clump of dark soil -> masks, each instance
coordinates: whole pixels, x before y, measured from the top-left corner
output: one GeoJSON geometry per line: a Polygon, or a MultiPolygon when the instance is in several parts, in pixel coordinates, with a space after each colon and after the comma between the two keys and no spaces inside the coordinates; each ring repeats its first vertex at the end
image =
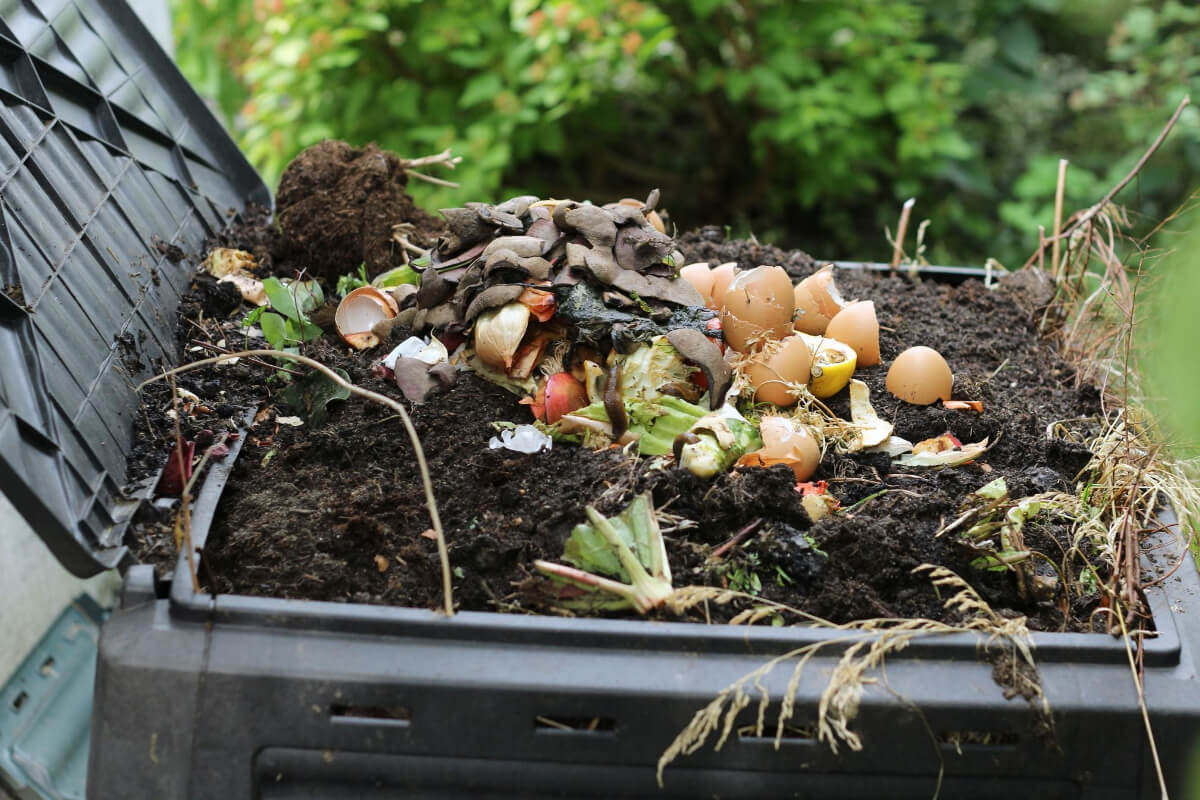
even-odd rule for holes
{"type": "Polygon", "coordinates": [[[749,269],[761,265],[775,265],[783,267],[793,279],[808,276],[820,265],[809,255],[799,250],[786,251],[772,245],[749,240],[731,240],[726,238],[723,227],[710,225],[683,234],[675,240],[689,262],[706,261],[712,266],[728,262],[736,262],[739,269],[749,269]]]}
{"type": "MultiPolygon", "coordinates": [[[[648,490],[672,517],[666,535],[676,585],[701,584],[731,587],[792,605],[836,622],[875,617],[946,617],[943,600],[914,568],[925,563],[947,566],[971,582],[999,613],[1028,615],[1031,628],[1083,630],[1094,600],[1058,596],[1035,603],[1019,592],[1011,573],[975,570],[969,553],[949,537],[934,537],[971,491],[1003,476],[1013,497],[1071,487],[1090,456],[1086,449],[1045,434],[1051,422],[1098,414],[1100,400],[1094,387],[1075,388],[1074,370],[1038,336],[1028,282],[988,289],[973,279],[957,285],[845,270],[837,277],[844,296],[876,301],[884,365],[909,345],[936,346],[955,371],[955,397],[983,401],[983,414],[903,404],[884,391],[885,366],[860,369],[878,413],[912,442],[950,432],[966,443],[988,438],[996,445],[974,464],[941,470],[897,468],[886,455],[827,453],[817,474],[846,511],[813,524],[802,509],[788,468],[735,470],[708,481],[611,449],[597,452],[559,443],[549,452],[527,455],[487,447],[497,421],[530,422],[530,412],[515,396],[468,373],[460,373],[456,386],[410,409],[427,455],[455,572],[455,602],[461,610],[545,611],[526,587],[535,558],[559,559],[565,540],[589,503],[608,515],[619,511],[637,493],[648,490]],[[757,527],[721,560],[709,559],[710,551],[753,522],[757,527]]],[[[434,607],[442,601],[436,548],[409,440],[389,410],[353,399],[333,406],[329,420],[319,427],[285,425],[278,418],[296,413],[277,396],[283,385],[271,371],[243,361],[235,366],[193,372],[180,382],[205,400],[211,415],[189,419],[189,431],[238,417],[247,404],[264,410],[246,437],[207,544],[201,576],[212,590],[266,596],[434,607]]],[[[803,253],[786,253],[748,241],[725,241],[719,230],[703,230],[678,239],[688,261],[784,264],[799,278],[819,266],[803,253]]],[[[356,354],[329,335],[304,351],[369,389],[400,399],[394,384],[372,373],[371,362],[385,353],[356,354]]],[[[219,323],[231,300],[201,284],[184,309],[198,325],[182,323],[187,339],[226,337],[219,323]]],[[[1028,545],[1059,564],[1070,545],[1068,523],[1046,514],[1025,530],[1028,545]]],[[[841,417],[850,414],[844,391],[827,402],[841,417]]],[[[711,607],[712,620],[728,619],[737,609],[711,607]]],[[[170,448],[160,431],[159,458],[170,448]]]]}
{"type": "Polygon", "coordinates": [[[410,242],[419,247],[431,246],[443,229],[441,221],[415,206],[405,190],[408,178],[400,159],[393,153],[381,150],[373,143],[359,150],[342,141],[326,140],[305,150],[291,162],[282,175],[276,201],[282,247],[300,253],[310,274],[332,286],[340,275],[355,271],[363,263],[369,278],[403,262],[399,244],[394,237],[397,225],[412,225],[406,232],[410,242]]]}

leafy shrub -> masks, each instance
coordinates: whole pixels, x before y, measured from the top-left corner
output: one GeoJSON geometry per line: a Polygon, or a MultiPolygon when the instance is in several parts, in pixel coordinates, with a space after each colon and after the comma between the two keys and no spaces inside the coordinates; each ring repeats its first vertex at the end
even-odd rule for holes
{"type": "MultiPolygon", "coordinates": [[[[249,157],[272,183],[296,151],[329,136],[417,155],[452,147],[466,159],[454,175],[462,189],[413,185],[419,201],[433,207],[524,191],[561,196],[638,196],[657,185],[680,227],[720,222],[829,257],[883,258],[890,251],[881,233],[905,197],[918,196],[917,218],[932,218],[928,259],[941,262],[1022,261],[1036,241],[1036,224],[1048,225],[1058,156],[1071,157],[1068,207],[1086,205],[1130,167],[1185,92],[1200,96],[1200,9],[1177,1],[1128,3],[1120,0],[975,0],[963,3],[867,0],[792,2],[785,0],[452,0],[432,4],[409,0],[176,0],[180,64],[201,90],[218,102],[249,157]]],[[[1200,172],[1200,116],[1193,108],[1137,185],[1143,210],[1161,216],[1184,196],[1200,172]]]]}

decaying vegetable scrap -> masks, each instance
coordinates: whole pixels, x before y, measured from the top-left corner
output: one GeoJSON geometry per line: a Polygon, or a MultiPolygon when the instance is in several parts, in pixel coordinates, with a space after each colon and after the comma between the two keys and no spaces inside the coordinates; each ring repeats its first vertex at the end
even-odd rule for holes
{"type": "Polygon", "coordinates": [[[571,566],[540,560],[535,562],[534,568],[552,580],[532,586],[533,590],[543,593],[556,605],[565,609],[586,611],[632,609],[644,614],[661,605],[672,594],[672,578],[665,545],[649,494],[637,495],[627,508],[615,517],[606,518],[590,505],[585,509],[589,522],[575,526],[565,545],[563,557],[571,566]]]}

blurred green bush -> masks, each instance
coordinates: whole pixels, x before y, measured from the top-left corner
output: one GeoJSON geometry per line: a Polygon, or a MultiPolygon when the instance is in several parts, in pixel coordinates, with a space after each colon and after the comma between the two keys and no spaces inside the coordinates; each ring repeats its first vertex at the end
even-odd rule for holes
{"type": "MultiPolygon", "coordinates": [[[[940,263],[980,263],[988,255],[1018,266],[1036,243],[1036,225],[1049,227],[1057,157],[1071,157],[1068,208],[1086,206],[1128,170],[1188,90],[1200,101],[1200,7],[1177,0],[967,0],[955,3],[757,0],[338,0],[174,0],[179,62],[189,79],[218,104],[248,156],[272,184],[295,152],[325,137],[370,141],[412,157],[451,147],[466,159],[453,176],[462,189],[412,185],[419,201],[433,207],[527,191],[544,195],[609,198],[660,188],[678,226],[718,223],[826,257],[885,258],[890,251],[882,232],[906,197],[918,196],[917,219],[931,218],[926,257],[940,263]]],[[[1167,214],[1200,178],[1200,112],[1191,107],[1168,143],[1127,193],[1148,221],[1167,214]]]]}

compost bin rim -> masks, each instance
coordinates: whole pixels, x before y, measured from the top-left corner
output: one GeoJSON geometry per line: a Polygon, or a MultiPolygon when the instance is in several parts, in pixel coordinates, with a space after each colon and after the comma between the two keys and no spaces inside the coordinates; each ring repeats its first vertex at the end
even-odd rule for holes
{"type": "MultiPolygon", "coordinates": [[[[324,630],[336,633],[576,647],[597,646],[719,653],[782,653],[815,641],[830,641],[854,636],[856,632],[793,626],[789,627],[710,625],[683,622],[507,614],[496,612],[462,611],[449,618],[439,612],[419,608],[208,593],[194,590],[187,553],[179,554],[169,596],[171,614],[182,619],[239,626],[262,626],[267,619],[273,625],[324,630]]],[[[1099,633],[1038,632],[1031,633],[1038,660],[1077,663],[1124,663],[1127,657],[1124,640],[1099,633]]],[[[1143,659],[1146,666],[1170,666],[1180,663],[1180,637],[1164,581],[1145,589],[1157,633],[1142,642],[1143,659]]],[[[198,554],[203,550],[224,489],[246,436],[239,436],[225,459],[213,465],[200,489],[192,511],[192,546],[198,554]]],[[[1179,519],[1169,506],[1158,512],[1159,525],[1141,556],[1146,575],[1159,575],[1169,570],[1156,562],[1159,549],[1172,554],[1171,542],[1180,547],[1187,563],[1170,578],[1178,583],[1190,578],[1194,591],[1200,590],[1200,576],[1184,543],[1173,532],[1179,519]]],[[[956,657],[973,658],[989,638],[983,634],[963,633],[916,638],[905,651],[909,657],[937,658],[956,657]]],[[[253,410],[247,412],[246,422],[253,418],[253,410]]]]}

